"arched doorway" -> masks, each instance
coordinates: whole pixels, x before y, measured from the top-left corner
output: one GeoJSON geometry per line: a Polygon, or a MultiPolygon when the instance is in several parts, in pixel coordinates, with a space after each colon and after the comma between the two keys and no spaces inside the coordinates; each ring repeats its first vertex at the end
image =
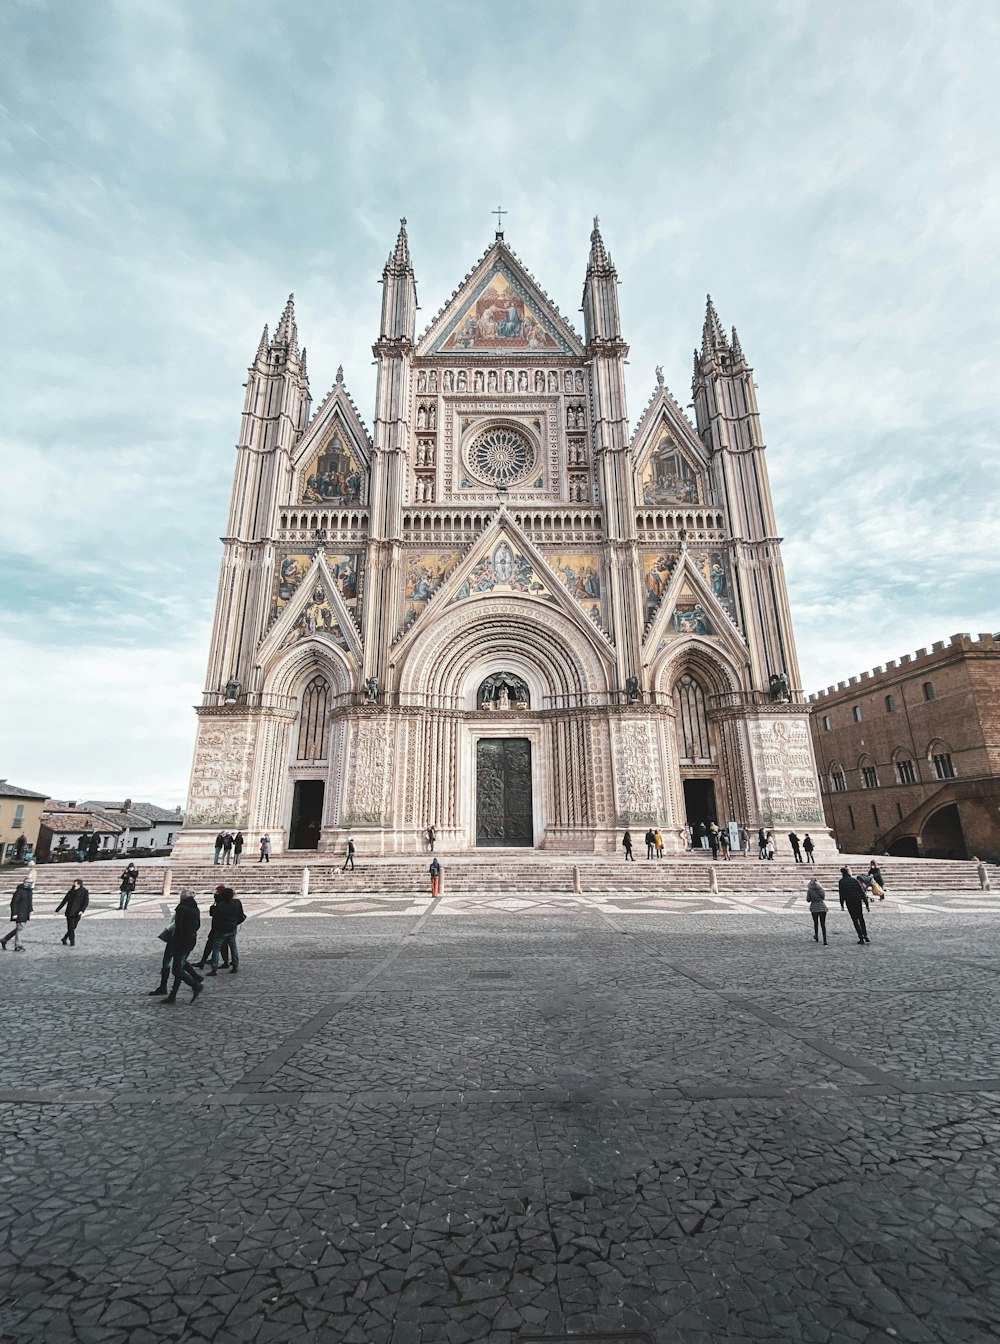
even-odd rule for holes
{"type": "Polygon", "coordinates": [[[691,671],[686,671],[678,678],[674,688],[676,750],[681,773],[686,821],[696,834],[699,824],[718,820],[716,789],[717,755],[713,747],[707,711],[707,697],[704,685],[691,671]]]}
{"type": "Polygon", "coordinates": [[[952,803],[940,809],[931,816],[922,828],[921,847],[924,856],[932,858],[965,859],[969,857],[957,804],[952,803]]]}
{"type": "Polygon", "coordinates": [[[532,847],[534,842],[532,797],[531,744],[527,738],[515,737],[493,738],[478,738],[476,749],[476,847],[532,847]]]}
{"type": "Polygon", "coordinates": [[[914,858],[919,857],[918,843],[916,836],[905,836],[891,842],[888,848],[888,854],[897,857],[909,857],[914,858]]]}

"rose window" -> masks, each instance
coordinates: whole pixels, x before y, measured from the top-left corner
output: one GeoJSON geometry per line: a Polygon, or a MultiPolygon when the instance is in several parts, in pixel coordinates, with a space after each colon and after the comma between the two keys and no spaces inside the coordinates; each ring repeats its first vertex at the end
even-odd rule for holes
{"type": "Polygon", "coordinates": [[[468,462],[473,473],[482,480],[501,487],[524,479],[534,467],[535,453],[527,437],[511,426],[502,425],[488,428],[474,439],[468,450],[468,462]]]}

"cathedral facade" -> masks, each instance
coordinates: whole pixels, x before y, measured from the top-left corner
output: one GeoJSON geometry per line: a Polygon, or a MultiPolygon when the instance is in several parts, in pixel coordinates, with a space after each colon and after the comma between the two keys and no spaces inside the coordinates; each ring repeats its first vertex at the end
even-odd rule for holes
{"type": "Polygon", "coordinates": [[[502,231],[421,337],[415,333],[416,287],[404,221],[384,270],[375,413],[369,429],[348,392],[342,373],[314,411],[291,298],[272,338],[266,328],[249,371],[206,682],[179,858],[205,858],[219,829],[242,830],[251,848],[266,833],[275,853],[338,852],[352,835],[361,854],[416,852],[433,825],[442,849],[540,848],[559,852],[606,853],[619,847],[623,828],[660,827],[668,848],[683,847],[686,824],[705,820],[825,834],[752,374],[735,332],[727,337],[710,300],[694,364],[692,421],[664,385],[661,371],[634,428],[628,418],[617,274],[595,220],[583,292],[584,335],[578,335],[505,242],[502,231]]]}

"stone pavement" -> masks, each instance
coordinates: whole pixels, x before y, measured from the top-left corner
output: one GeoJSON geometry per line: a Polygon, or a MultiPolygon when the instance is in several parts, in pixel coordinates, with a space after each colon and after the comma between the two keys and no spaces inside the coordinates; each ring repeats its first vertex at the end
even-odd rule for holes
{"type": "Polygon", "coordinates": [[[991,898],[883,904],[873,916],[871,946],[858,947],[845,914],[831,909],[829,948],[814,945],[806,908],[747,901],[622,911],[598,896],[451,904],[445,902],[353,908],[358,902],[256,902],[241,935],[242,970],[169,1007],[145,994],[156,982],[164,909],[149,897],[123,916],[99,899],[80,925],[76,950],[59,946],[63,924],[43,912],[29,924],[26,954],[0,953],[0,998],[6,1034],[0,1101],[4,1138],[0,1188],[0,1339],[6,1344],[142,1344],[188,1340],[460,1344],[583,1335],[684,1344],[741,1341],[996,1341],[1000,1304],[1000,964],[991,898]]]}

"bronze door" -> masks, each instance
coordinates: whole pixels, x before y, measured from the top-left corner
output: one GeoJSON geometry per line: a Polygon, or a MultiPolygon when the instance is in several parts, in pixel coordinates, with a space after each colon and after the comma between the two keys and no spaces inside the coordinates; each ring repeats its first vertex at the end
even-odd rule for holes
{"type": "Polygon", "coordinates": [[[480,739],[477,744],[477,825],[476,844],[480,847],[498,846],[533,847],[533,833],[530,741],[519,738],[505,739],[480,739]]]}

